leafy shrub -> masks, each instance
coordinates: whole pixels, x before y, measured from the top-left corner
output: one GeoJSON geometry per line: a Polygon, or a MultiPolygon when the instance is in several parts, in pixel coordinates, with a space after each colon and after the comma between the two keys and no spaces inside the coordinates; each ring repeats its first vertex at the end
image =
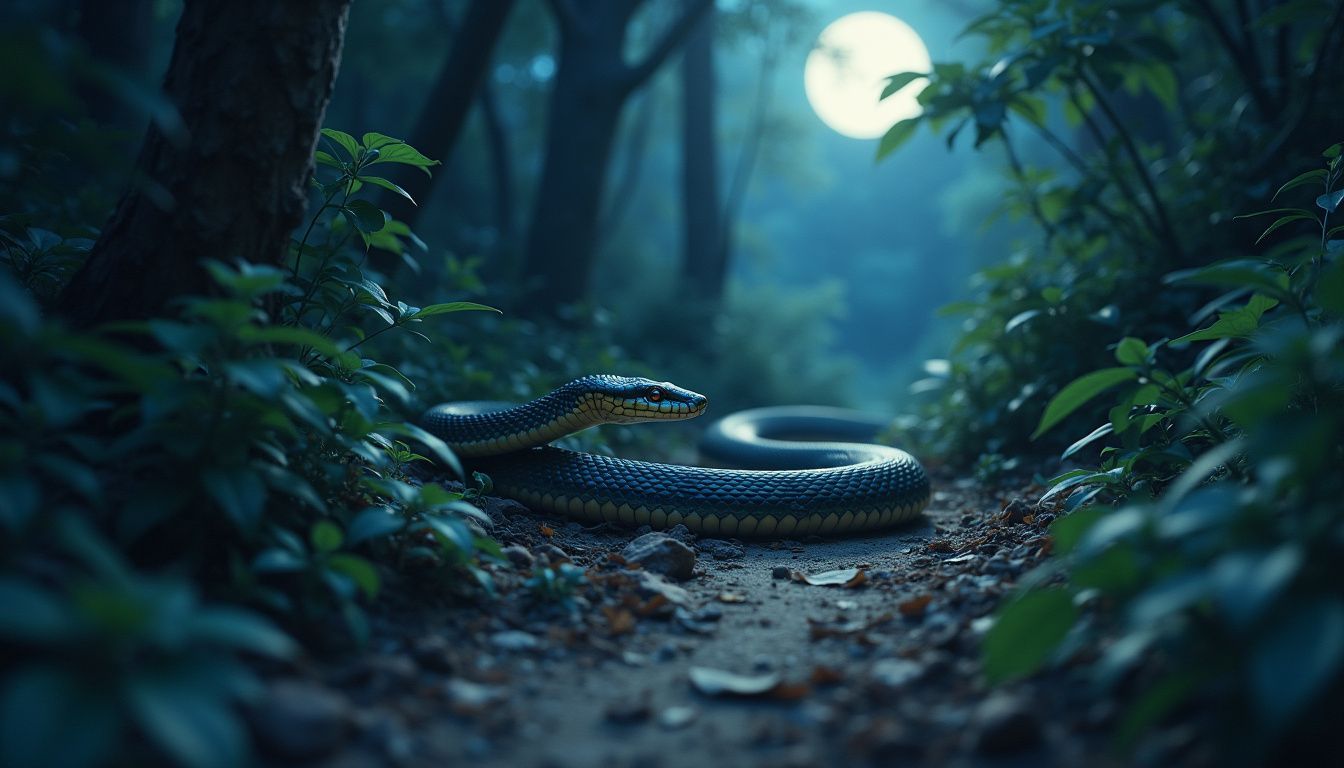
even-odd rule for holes
{"type": "Polygon", "coordinates": [[[1344,455],[1344,292],[1344,226],[1330,224],[1344,197],[1340,144],[1326,151],[1326,167],[1301,174],[1281,187],[1276,197],[1312,187],[1316,209],[1297,207],[1266,211],[1277,216],[1265,235],[1307,220],[1315,225],[1309,234],[1284,240],[1262,260],[1235,260],[1167,275],[1168,285],[1200,284],[1226,291],[1212,306],[1218,318],[1177,338],[1150,343],[1128,336],[1113,346],[1116,365],[1089,373],[1066,385],[1048,404],[1036,432],[1044,432],[1105,394],[1111,403],[1108,419],[1066,451],[1067,456],[1104,439],[1100,468],[1071,470],[1056,478],[1046,496],[1074,512],[1051,525],[1063,587],[1035,588],[1005,608],[986,640],[987,670],[1001,679],[1029,673],[1053,655],[1069,656],[1063,642],[1070,628],[1091,647],[1104,637],[1093,676],[1103,689],[1123,688],[1139,674],[1147,678],[1118,729],[1125,741],[1190,700],[1217,704],[1237,727],[1227,752],[1249,762],[1310,751],[1312,739],[1326,736],[1344,702],[1344,597],[1340,593],[1344,537],[1339,501],[1344,485],[1337,468],[1344,455]],[[1166,359],[1185,360],[1190,344],[1200,349],[1192,364],[1172,368],[1166,359]],[[1022,631],[1026,624],[1058,626],[1061,632],[1022,631]]]}
{"type": "MultiPolygon", "coordinates": [[[[461,472],[448,447],[387,407],[410,402],[414,385],[395,368],[359,354],[365,342],[395,329],[410,334],[434,315],[489,308],[465,301],[415,307],[393,300],[359,269],[365,247],[404,250],[415,238],[359,193],[391,184],[367,172],[376,163],[398,162],[424,168],[431,162],[395,138],[323,131],[336,153],[317,154],[327,181],[313,181],[323,200],[283,266],[205,263],[218,289],[213,295],[181,297],[174,315],[77,333],[40,316],[34,300],[8,276],[0,275],[0,499],[0,592],[7,608],[0,622],[0,709],[9,732],[0,741],[0,762],[94,765],[121,751],[110,746],[130,732],[149,737],[156,751],[188,765],[236,765],[247,746],[231,704],[257,687],[236,654],[291,655],[296,644],[254,612],[220,606],[220,601],[248,603],[314,640],[337,618],[357,642],[367,634],[362,605],[376,596],[387,573],[414,567],[418,582],[457,588],[463,574],[490,588],[476,558],[500,554],[477,524],[485,518],[469,503],[476,493],[409,482],[407,466],[428,460],[461,472]],[[87,738],[69,739],[69,728],[79,726],[87,738]],[[210,590],[202,604],[193,583],[210,590]]],[[[39,268],[65,241],[28,227],[21,238],[6,228],[7,264],[36,292],[59,280],[56,272],[39,268]]]]}

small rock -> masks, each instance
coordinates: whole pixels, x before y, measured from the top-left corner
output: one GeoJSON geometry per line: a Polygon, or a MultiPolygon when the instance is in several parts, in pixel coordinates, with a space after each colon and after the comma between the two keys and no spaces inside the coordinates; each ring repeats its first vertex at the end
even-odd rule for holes
{"type": "Polygon", "coordinates": [[[1005,755],[1029,749],[1040,744],[1042,739],[1041,726],[1035,714],[1019,699],[1007,694],[1000,693],[991,696],[976,708],[971,725],[977,752],[987,755],[1005,755]]]}
{"type": "Polygon", "coordinates": [[[445,691],[454,711],[463,715],[471,715],[478,714],[503,701],[506,697],[506,691],[501,687],[482,684],[454,677],[445,684],[445,691]]]}
{"type": "Polygon", "coordinates": [[[638,723],[649,719],[652,714],[652,709],[650,703],[650,694],[648,690],[644,690],[639,695],[628,697],[619,697],[608,704],[604,711],[605,719],[610,722],[624,724],[638,723]]]}
{"type": "Polygon", "coordinates": [[[718,539],[703,539],[698,540],[696,546],[698,550],[713,557],[717,560],[723,560],[738,559],[744,557],[744,550],[742,546],[735,542],[718,539]]]}
{"type": "Polygon", "coordinates": [[[781,565],[773,568],[771,574],[773,579],[789,579],[791,575],[791,570],[786,566],[781,565]]]}
{"type": "Polygon", "coordinates": [[[643,570],[639,575],[639,586],[641,593],[649,596],[660,595],[673,605],[678,606],[691,606],[694,602],[687,590],[669,583],[660,576],[643,570]]]}
{"type": "Polygon", "coordinates": [[[532,634],[519,630],[507,630],[494,633],[490,640],[491,644],[502,650],[509,651],[528,651],[537,649],[540,645],[538,638],[532,634]]]}
{"type": "Polygon", "coordinates": [[[251,725],[261,748],[268,753],[289,760],[312,760],[334,752],[342,746],[346,738],[351,720],[350,704],[343,694],[313,683],[299,680],[280,680],[272,684],[250,712],[251,725]]]}
{"type": "Polygon", "coordinates": [[[627,562],[640,564],[647,571],[666,575],[677,580],[687,580],[692,577],[696,559],[695,552],[684,543],[663,533],[649,533],[630,542],[621,553],[627,562]]]}
{"type": "Polygon", "coordinates": [[[454,667],[450,653],[451,645],[446,638],[441,635],[428,635],[415,641],[411,649],[412,657],[421,668],[430,672],[443,673],[451,673],[454,667]]]}
{"type": "Polygon", "coordinates": [[[510,545],[502,549],[502,554],[517,568],[521,570],[529,570],[533,567],[534,559],[531,553],[525,548],[519,545],[510,545]]]}
{"type": "Polygon", "coordinates": [[[1005,506],[1001,514],[1002,518],[1007,522],[1013,524],[1020,524],[1024,522],[1026,517],[1030,516],[1032,512],[1031,504],[1020,498],[1014,498],[1005,506]]]}
{"type": "Polygon", "coordinates": [[[559,561],[570,561],[569,554],[556,545],[548,543],[543,543],[534,548],[533,552],[537,558],[549,563],[553,564],[559,561]]]}
{"type": "Polygon", "coordinates": [[[700,711],[694,707],[686,706],[673,706],[662,711],[658,717],[659,724],[664,728],[670,730],[680,729],[694,722],[700,716],[700,711]]]}
{"type": "Polygon", "coordinates": [[[918,663],[904,658],[886,658],[877,661],[873,666],[870,673],[874,682],[884,688],[891,690],[899,689],[921,678],[925,672],[924,667],[918,663]]]}
{"type": "Polygon", "coordinates": [[[663,533],[672,538],[687,544],[694,543],[697,537],[683,524],[677,524],[663,533]]]}

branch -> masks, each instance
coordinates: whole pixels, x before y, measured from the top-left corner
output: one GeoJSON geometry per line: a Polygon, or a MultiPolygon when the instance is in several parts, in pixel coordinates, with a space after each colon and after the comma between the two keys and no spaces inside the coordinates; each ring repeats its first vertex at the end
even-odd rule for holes
{"type": "Polygon", "coordinates": [[[1274,112],[1269,95],[1265,90],[1262,78],[1257,75],[1259,68],[1258,52],[1250,48],[1244,48],[1237,41],[1232,31],[1209,0],[1192,0],[1194,6],[1199,10],[1200,14],[1211,28],[1222,45],[1250,91],[1262,119],[1268,120],[1274,112]]]}
{"type": "Polygon", "coordinates": [[[1159,220],[1161,229],[1179,262],[1182,250],[1175,230],[1168,216],[1165,205],[1159,195],[1146,163],[1134,142],[1133,138],[1099,86],[1087,73],[1085,69],[1079,69],[1079,77],[1092,93],[1096,101],[1115,129],[1139,176],[1140,181],[1149,195],[1154,210],[1159,220]]]}
{"type": "MultiPolygon", "coordinates": [[[[637,88],[651,76],[683,41],[713,3],[713,0],[693,0],[690,6],[663,35],[641,62],[627,69],[623,77],[622,88],[627,93],[637,88]]],[[[552,0],[557,3],[562,0],[552,0]]]]}

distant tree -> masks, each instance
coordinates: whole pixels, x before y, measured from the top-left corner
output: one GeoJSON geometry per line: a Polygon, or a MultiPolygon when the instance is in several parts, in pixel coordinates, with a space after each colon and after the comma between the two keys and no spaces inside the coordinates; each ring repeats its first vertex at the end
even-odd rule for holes
{"type": "Polygon", "coordinates": [[[339,62],[350,0],[186,0],[177,29],[176,42],[164,84],[165,94],[180,113],[187,138],[173,141],[155,126],[148,130],[137,165],[144,179],[124,196],[102,231],[88,260],[62,293],[59,308],[76,324],[152,316],[176,296],[207,290],[209,283],[201,261],[211,259],[279,263],[305,211],[314,149],[339,62]]]}
{"type": "Polygon", "coordinates": [[[559,56],[551,97],[545,158],[526,247],[524,279],[533,282],[527,309],[535,313],[552,313],[559,305],[580,300],[586,295],[595,250],[597,225],[607,167],[622,108],[632,92],[644,84],[686,37],[713,0],[692,0],[638,63],[628,64],[623,56],[628,27],[642,0],[589,0],[581,5],[571,0],[552,0],[551,5],[560,30],[559,56]]]}
{"type": "Polygon", "coordinates": [[[682,64],[681,79],[683,101],[682,108],[683,275],[685,286],[691,297],[711,312],[720,300],[726,275],[728,245],[719,187],[718,147],[715,133],[716,91],[713,51],[714,13],[712,9],[707,12],[687,38],[682,64]]]}
{"type": "MultiPolygon", "coordinates": [[[[452,46],[441,67],[407,142],[429,157],[442,160],[447,157],[460,134],[478,94],[496,44],[515,0],[471,0],[454,35],[452,46]]],[[[428,200],[435,179],[422,173],[407,175],[402,186],[418,203],[428,200]]],[[[422,210],[396,196],[389,196],[385,206],[394,217],[414,227],[422,210]]]]}

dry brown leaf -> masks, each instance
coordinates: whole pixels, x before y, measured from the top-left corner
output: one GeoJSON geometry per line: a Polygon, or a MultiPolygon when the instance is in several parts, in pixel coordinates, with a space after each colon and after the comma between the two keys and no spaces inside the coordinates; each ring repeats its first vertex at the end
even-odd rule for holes
{"type": "Polygon", "coordinates": [[[899,604],[898,609],[902,616],[909,617],[922,617],[932,599],[932,595],[925,594],[904,601],[899,604]]]}
{"type": "Polygon", "coordinates": [[[844,676],[843,671],[837,668],[824,665],[818,665],[813,668],[810,678],[810,682],[814,685],[819,686],[827,686],[836,685],[843,682],[844,676]]]}
{"type": "Polygon", "coordinates": [[[610,606],[602,606],[602,611],[607,620],[609,633],[614,636],[630,633],[634,630],[636,622],[634,615],[627,609],[610,606]]]}
{"type": "Polygon", "coordinates": [[[539,528],[541,535],[548,539],[553,537],[555,532],[553,528],[543,523],[539,525],[539,528]]]}

